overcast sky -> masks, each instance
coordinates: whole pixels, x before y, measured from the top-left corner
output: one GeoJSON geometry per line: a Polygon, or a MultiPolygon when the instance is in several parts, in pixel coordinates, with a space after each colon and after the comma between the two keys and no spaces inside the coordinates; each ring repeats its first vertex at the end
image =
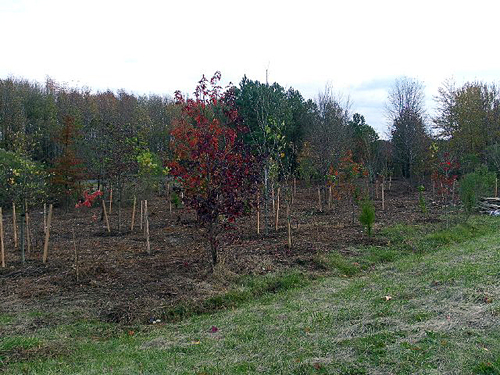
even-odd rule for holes
{"type": "Polygon", "coordinates": [[[0,78],[15,76],[44,82],[46,76],[73,86],[87,86],[96,90],[121,89],[136,93],[172,94],[176,89],[191,93],[203,73],[210,76],[217,70],[221,70],[224,83],[238,83],[245,73],[250,79],[265,81],[265,71],[269,69],[269,81],[298,89],[305,98],[314,98],[328,83],[338,92],[351,98],[354,112],[360,112],[381,135],[387,130],[384,108],[388,90],[396,78],[404,75],[423,80],[430,112],[434,104],[432,98],[444,80],[453,76],[458,84],[475,79],[498,83],[500,75],[500,49],[497,44],[500,31],[500,1],[421,0],[417,1],[352,0],[338,1],[281,1],[267,0],[241,1],[193,0],[189,1],[117,0],[0,0],[0,78]]]}

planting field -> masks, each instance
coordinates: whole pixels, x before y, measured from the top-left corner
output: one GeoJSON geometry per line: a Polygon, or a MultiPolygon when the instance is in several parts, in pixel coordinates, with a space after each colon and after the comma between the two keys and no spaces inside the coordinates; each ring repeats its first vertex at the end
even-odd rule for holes
{"type": "MultiPolygon", "coordinates": [[[[212,275],[204,232],[197,227],[194,213],[180,207],[171,213],[164,197],[149,202],[151,256],[147,254],[145,234],[139,227],[138,212],[134,230],[130,232],[131,206],[122,210],[122,233],[117,232],[117,207],[113,208],[110,218],[112,231],[108,233],[101,217],[102,207],[71,209],[68,213],[63,209],[56,209],[53,216],[47,264],[42,264],[43,232],[42,212],[33,212],[31,216],[34,247],[27,256],[25,266],[20,263],[20,251],[13,248],[11,216],[4,216],[7,267],[0,270],[0,312],[5,313],[18,313],[29,310],[56,311],[64,306],[88,317],[108,322],[143,323],[158,319],[170,319],[164,314],[179,304],[203,300],[225,292],[230,286],[232,280],[244,275],[259,275],[295,269],[312,274],[322,274],[325,270],[323,259],[328,254],[337,254],[349,264],[358,268],[355,248],[363,245],[384,246],[388,240],[382,236],[368,237],[358,221],[359,209],[348,204],[336,202],[331,209],[323,201],[323,212],[319,212],[317,188],[299,185],[292,209],[292,250],[287,248],[287,230],[285,214],[281,215],[278,231],[274,228],[274,217],[270,221],[269,235],[265,234],[264,223],[260,235],[256,234],[256,214],[239,221],[235,228],[223,236],[221,244],[223,250],[221,263],[212,275]],[[76,236],[73,242],[73,228],[76,236]]],[[[430,213],[425,219],[418,205],[418,195],[402,182],[395,182],[386,193],[386,211],[381,211],[381,201],[375,198],[376,214],[375,234],[381,227],[400,223],[438,222],[441,209],[428,203],[430,213]]],[[[52,324],[41,319],[36,325],[52,324]]]]}

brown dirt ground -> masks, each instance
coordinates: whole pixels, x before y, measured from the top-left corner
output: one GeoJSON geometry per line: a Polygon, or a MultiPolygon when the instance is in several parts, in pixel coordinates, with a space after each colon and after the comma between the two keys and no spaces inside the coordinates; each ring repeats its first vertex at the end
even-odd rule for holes
{"type": "MultiPolygon", "coordinates": [[[[13,250],[12,215],[4,215],[4,225],[7,267],[0,270],[0,313],[12,314],[34,311],[77,311],[87,317],[119,322],[147,322],[159,309],[172,306],[181,302],[201,299],[224,292],[230,284],[227,280],[233,275],[264,274],[294,267],[309,272],[316,272],[314,258],[319,253],[338,251],[348,255],[353,247],[366,244],[385,245],[385,239],[378,237],[368,239],[357,219],[358,211],[356,207],[353,223],[352,205],[336,202],[331,211],[327,207],[319,213],[317,188],[299,184],[292,211],[293,248],[288,250],[285,211],[283,206],[278,232],[272,227],[267,235],[256,235],[256,214],[239,220],[236,227],[221,238],[223,271],[212,273],[202,229],[197,227],[194,214],[186,209],[175,209],[170,213],[164,197],[158,197],[150,201],[150,234],[152,254],[147,255],[145,236],[136,223],[135,230],[130,231],[131,207],[123,208],[122,233],[117,233],[116,206],[111,215],[112,233],[108,234],[103,221],[92,219],[101,216],[101,207],[73,209],[66,213],[64,209],[55,209],[51,232],[48,263],[42,264],[43,238],[43,214],[39,209],[31,214],[34,249],[28,254],[25,265],[20,264],[20,250],[13,250]],[[73,236],[75,230],[79,277],[77,282],[73,236]]],[[[386,210],[381,211],[381,199],[374,199],[376,211],[375,233],[381,227],[396,223],[412,223],[424,221],[418,205],[418,193],[403,181],[394,181],[390,190],[386,191],[386,210]]],[[[431,210],[430,220],[436,221],[439,213],[437,206],[429,205],[431,210]]],[[[40,321],[39,325],[51,323],[40,321]]]]}

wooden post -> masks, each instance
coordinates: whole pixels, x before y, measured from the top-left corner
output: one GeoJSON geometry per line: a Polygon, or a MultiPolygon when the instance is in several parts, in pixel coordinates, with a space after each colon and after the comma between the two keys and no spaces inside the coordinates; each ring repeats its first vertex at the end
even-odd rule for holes
{"type": "Polygon", "coordinates": [[[171,194],[170,183],[168,183],[168,193],[167,193],[169,204],[169,212],[171,215],[172,211],[172,203],[171,194]]]}
{"type": "Polygon", "coordinates": [[[76,239],[74,227],[72,227],[73,246],[74,248],[75,264],[76,280],[78,283],[79,279],[78,255],[76,243],[76,239]]]}
{"type": "Polygon", "coordinates": [[[291,233],[291,221],[290,210],[290,206],[291,205],[287,204],[287,218],[288,236],[288,248],[290,249],[292,248],[291,233]]]}
{"type": "Polygon", "coordinates": [[[18,246],[17,229],[17,222],[16,207],[14,201],[13,204],[13,211],[12,209],[13,214],[12,218],[13,222],[13,230],[14,248],[18,249],[17,248],[18,246]]]}
{"type": "Polygon", "coordinates": [[[381,188],[381,192],[382,206],[382,210],[385,210],[385,195],[384,188],[385,183],[386,182],[382,181],[381,188]]]}
{"type": "Polygon", "coordinates": [[[257,234],[260,234],[260,195],[261,194],[257,193],[257,234]]]}
{"type": "Polygon", "coordinates": [[[49,208],[47,223],[47,226],[45,235],[45,239],[43,255],[43,263],[45,264],[47,261],[50,232],[51,223],[52,219],[53,205],[51,204],[50,203],[49,208]]]}
{"type": "Polygon", "coordinates": [[[144,211],[145,221],[146,239],[146,243],[147,253],[150,254],[151,254],[150,242],[149,231],[149,221],[147,204],[147,200],[145,200],[144,203],[144,211]]]}
{"type": "Polygon", "coordinates": [[[140,202],[140,230],[144,229],[143,228],[144,211],[143,209],[144,203],[144,202],[142,199],[140,202]]]}
{"type": "Polygon", "coordinates": [[[44,203],[43,220],[43,231],[44,235],[46,233],[47,219],[47,210],[46,203],[44,203]]]}
{"type": "Polygon", "coordinates": [[[330,184],[328,191],[328,208],[331,209],[332,203],[332,187],[330,184]]]}
{"type": "Polygon", "coordinates": [[[111,187],[110,192],[109,208],[109,213],[111,216],[112,212],[112,208],[113,194],[113,190],[111,187]]]}
{"type": "Polygon", "coordinates": [[[318,207],[320,212],[322,212],[322,208],[321,195],[321,191],[319,186],[318,188],[318,207]]]}
{"type": "Polygon", "coordinates": [[[280,187],[278,187],[277,192],[277,199],[276,210],[275,225],[275,229],[277,232],[279,225],[279,220],[280,202],[280,187]]]}
{"type": "Polygon", "coordinates": [[[4,244],[3,225],[3,214],[1,206],[0,209],[0,248],[1,264],[4,269],[6,267],[5,260],[5,251],[4,244]]]}
{"type": "Polygon", "coordinates": [[[455,201],[455,188],[456,180],[454,180],[452,186],[452,205],[454,205],[455,201]]]}
{"type": "Polygon", "coordinates": [[[29,254],[31,250],[31,236],[29,226],[29,214],[27,211],[25,214],[26,228],[26,232],[27,250],[27,254],[29,254]]]}
{"type": "Polygon", "coordinates": [[[104,199],[102,201],[103,206],[103,210],[106,224],[108,232],[110,233],[111,232],[110,227],[108,216],[106,208],[106,205],[104,199]]]}
{"type": "Polygon", "coordinates": [[[495,197],[498,197],[498,178],[496,178],[495,181],[495,197]]]}
{"type": "Polygon", "coordinates": [[[274,185],[271,190],[271,194],[272,204],[273,212],[274,214],[276,210],[275,205],[275,198],[274,185]]]}
{"type": "Polygon", "coordinates": [[[136,203],[136,197],[134,194],[133,207],[132,213],[131,226],[131,231],[133,231],[134,227],[135,219],[136,203]]]}

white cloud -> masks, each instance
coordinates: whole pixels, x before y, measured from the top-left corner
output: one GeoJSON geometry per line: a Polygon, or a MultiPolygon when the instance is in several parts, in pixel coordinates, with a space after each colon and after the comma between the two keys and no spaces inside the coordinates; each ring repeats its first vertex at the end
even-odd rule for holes
{"type": "Polygon", "coordinates": [[[0,78],[10,74],[43,81],[47,74],[59,81],[89,86],[98,89],[124,89],[137,92],[172,93],[177,89],[190,93],[203,73],[209,75],[218,70],[222,71],[224,81],[237,83],[245,73],[252,79],[265,80],[265,70],[269,66],[270,80],[299,89],[305,97],[313,97],[329,82],[352,97],[354,104],[380,132],[385,125],[383,115],[384,87],[375,91],[360,89],[362,85],[375,80],[387,81],[401,75],[416,77],[426,83],[428,98],[432,97],[443,80],[453,75],[460,80],[476,79],[495,80],[500,72],[498,65],[500,54],[496,46],[496,19],[500,6],[497,1],[456,2],[452,1],[421,1],[417,2],[356,0],[352,1],[255,1],[248,3],[233,1],[146,1],[91,0],[83,2],[56,0],[38,1],[34,0],[16,1],[4,0],[0,5],[0,34],[2,38],[2,57],[0,61],[0,78]]]}

